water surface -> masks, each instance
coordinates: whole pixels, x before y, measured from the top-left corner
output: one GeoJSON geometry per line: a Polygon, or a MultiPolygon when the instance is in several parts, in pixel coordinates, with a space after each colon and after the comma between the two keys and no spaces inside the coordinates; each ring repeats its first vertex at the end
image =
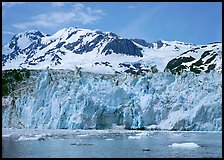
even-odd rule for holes
{"type": "Polygon", "coordinates": [[[101,158],[131,158],[129,157],[138,158],[144,157],[163,158],[170,157],[191,158],[211,158],[222,157],[222,132],[171,132],[137,131],[118,131],[108,130],[104,131],[96,130],[91,130],[61,131],[59,130],[50,132],[46,130],[37,132],[32,129],[32,133],[28,130],[24,131],[20,130],[7,130],[7,133],[3,131],[2,146],[3,146],[2,153],[3,158],[28,157],[38,157],[42,158],[44,157],[48,158],[59,157],[65,157],[90,158],[94,157],[101,158]],[[172,144],[177,143],[190,143],[193,142],[201,147],[196,147],[171,147],[172,144]]]}

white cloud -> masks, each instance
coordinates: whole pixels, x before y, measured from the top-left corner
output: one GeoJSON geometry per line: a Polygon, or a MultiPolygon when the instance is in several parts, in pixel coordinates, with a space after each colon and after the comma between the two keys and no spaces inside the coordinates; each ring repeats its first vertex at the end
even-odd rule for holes
{"type": "Polygon", "coordinates": [[[75,3],[73,6],[75,10],[81,10],[85,8],[83,4],[81,3],[75,3]]]}
{"type": "Polygon", "coordinates": [[[2,31],[3,34],[15,35],[15,33],[8,31],[2,31]]]}
{"type": "MultiPolygon", "coordinates": [[[[135,38],[140,36],[144,36],[145,37],[149,35],[145,35],[142,28],[150,21],[150,19],[156,18],[156,14],[159,13],[162,8],[161,6],[157,5],[153,7],[146,11],[142,11],[141,16],[140,15],[137,19],[133,19],[130,23],[123,27],[123,29],[118,32],[119,34],[120,35],[126,37],[124,36],[129,36],[126,38],[135,38]]],[[[150,26],[149,27],[150,29],[150,26]]]]}
{"type": "Polygon", "coordinates": [[[2,17],[3,15],[5,18],[5,14],[8,12],[5,10],[9,10],[7,9],[13,6],[26,3],[27,2],[2,2],[2,17]]]}
{"type": "Polygon", "coordinates": [[[130,9],[136,8],[136,6],[134,5],[130,5],[126,7],[130,9]]]}
{"type": "Polygon", "coordinates": [[[30,28],[35,26],[42,27],[53,27],[62,24],[70,22],[74,16],[74,13],[70,12],[52,12],[50,13],[42,14],[32,17],[32,21],[31,22],[21,23],[13,24],[14,27],[20,29],[25,29],[30,28]]]}
{"type": "Polygon", "coordinates": [[[100,19],[101,19],[104,14],[105,13],[101,10],[97,9],[93,9],[89,7],[84,6],[82,3],[76,3],[72,6],[72,10],[67,12],[53,12],[40,14],[31,18],[32,19],[28,22],[13,24],[13,27],[20,29],[27,29],[35,26],[42,27],[54,27],[58,26],[62,24],[67,24],[73,22],[78,22],[85,25],[86,24],[92,24],[96,21],[100,19]]]}
{"type": "Polygon", "coordinates": [[[2,2],[2,7],[10,7],[20,4],[24,4],[26,2],[2,2]]]}
{"type": "Polygon", "coordinates": [[[61,7],[65,6],[65,2],[51,2],[52,6],[55,7],[61,7]]]}

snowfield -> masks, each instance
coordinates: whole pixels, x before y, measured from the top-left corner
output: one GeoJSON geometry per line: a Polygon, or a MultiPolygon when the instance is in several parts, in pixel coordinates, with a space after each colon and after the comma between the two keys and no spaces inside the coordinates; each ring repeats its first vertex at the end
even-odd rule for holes
{"type": "MultiPolygon", "coordinates": [[[[222,71],[222,42],[217,42],[204,45],[198,45],[176,41],[170,41],[160,40],[156,42],[149,43],[139,39],[129,39],[123,38],[111,32],[102,32],[98,30],[92,30],[86,29],[69,27],[71,28],[64,28],[52,35],[47,35],[39,31],[32,30],[21,33],[14,36],[9,43],[3,45],[2,50],[2,66],[3,70],[16,69],[20,69],[24,68],[29,69],[69,69],[74,70],[78,67],[84,72],[98,73],[103,74],[114,74],[117,72],[133,72],[132,69],[142,72],[143,68],[147,71],[149,69],[153,66],[156,66],[159,72],[163,72],[170,60],[180,59],[181,63],[178,62],[178,65],[183,65],[187,71],[194,69],[195,67],[200,70],[205,71],[213,68],[218,71],[222,71]],[[129,64],[140,63],[140,66],[122,66],[123,63],[129,64]],[[189,57],[194,59],[188,61],[189,57]],[[193,69],[191,64],[194,64],[193,69]]],[[[173,69],[177,69],[175,65],[173,69]]]]}

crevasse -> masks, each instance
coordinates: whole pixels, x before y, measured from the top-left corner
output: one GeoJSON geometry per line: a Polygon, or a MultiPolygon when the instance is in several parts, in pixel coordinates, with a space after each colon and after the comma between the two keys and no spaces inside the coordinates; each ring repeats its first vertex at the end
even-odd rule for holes
{"type": "Polygon", "coordinates": [[[168,72],[162,72],[155,74],[148,73],[147,75],[137,77],[126,74],[120,75],[107,75],[88,73],[82,73],[78,75],[76,71],[66,70],[37,70],[32,72],[31,78],[27,80],[28,90],[21,85],[22,91],[11,94],[7,97],[3,97],[4,101],[2,109],[2,126],[5,128],[35,128],[54,129],[58,128],[63,129],[105,129],[112,128],[113,125],[120,125],[127,129],[151,129],[174,130],[216,131],[222,131],[222,74],[214,71],[197,75],[191,72],[185,72],[180,75],[173,75],[168,72]]]}

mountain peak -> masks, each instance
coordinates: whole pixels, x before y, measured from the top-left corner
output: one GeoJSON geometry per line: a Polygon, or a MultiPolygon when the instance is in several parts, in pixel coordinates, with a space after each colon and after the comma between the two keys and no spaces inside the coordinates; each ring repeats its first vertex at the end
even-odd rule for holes
{"type": "Polygon", "coordinates": [[[20,37],[25,36],[29,37],[34,36],[43,37],[47,35],[38,30],[28,30],[26,31],[25,31],[14,36],[16,37],[20,37]]]}
{"type": "Polygon", "coordinates": [[[197,70],[206,70],[220,68],[221,50],[220,44],[214,43],[214,44],[199,46],[178,41],[166,41],[161,39],[151,43],[144,40],[136,38],[134,39],[123,38],[112,32],[103,32],[98,29],[93,30],[75,27],[70,27],[68,28],[64,28],[51,35],[48,36],[37,30],[29,30],[14,36],[10,42],[2,47],[2,59],[3,69],[23,68],[38,69],[44,69],[48,68],[57,69],[73,69],[77,66],[82,68],[82,70],[91,72],[116,73],[120,72],[135,73],[139,74],[143,72],[148,72],[151,68],[151,67],[156,65],[159,71],[163,71],[170,60],[171,62],[167,68],[175,72],[182,68],[175,65],[181,65],[190,70],[196,70],[192,67],[197,67],[197,70]],[[192,65],[188,66],[191,62],[192,65]],[[194,62],[198,62],[195,65],[194,62]],[[200,67],[196,66],[200,64],[200,67]]]}

